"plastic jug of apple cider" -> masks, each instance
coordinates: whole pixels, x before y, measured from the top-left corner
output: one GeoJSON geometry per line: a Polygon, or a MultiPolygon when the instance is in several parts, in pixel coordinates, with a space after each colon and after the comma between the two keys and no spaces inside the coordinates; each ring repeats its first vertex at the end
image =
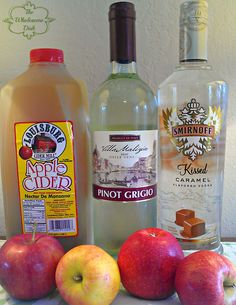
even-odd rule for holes
{"type": "Polygon", "coordinates": [[[54,236],[59,238],[66,250],[82,243],[90,243],[90,217],[91,213],[89,202],[89,147],[87,123],[87,104],[86,95],[83,84],[75,81],[67,71],[64,64],[63,51],[58,49],[35,49],[30,51],[30,64],[28,70],[2,88],[1,93],[1,122],[2,132],[1,163],[6,229],[7,237],[21,233],[30,233],[36,227],[36,231],[54,236]]]}

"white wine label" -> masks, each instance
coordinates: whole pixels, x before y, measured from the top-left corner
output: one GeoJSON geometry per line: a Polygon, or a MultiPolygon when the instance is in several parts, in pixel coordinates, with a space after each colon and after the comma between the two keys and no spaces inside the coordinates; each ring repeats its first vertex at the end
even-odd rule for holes
{"type": "Polygon", "coordinates": [[[146,130],[144,131],[95,131],[93,135],[93,194],[94,198],[112,201],[134,201],[147,200],[156,197],[157,190],[157,130],[146,130]]]}

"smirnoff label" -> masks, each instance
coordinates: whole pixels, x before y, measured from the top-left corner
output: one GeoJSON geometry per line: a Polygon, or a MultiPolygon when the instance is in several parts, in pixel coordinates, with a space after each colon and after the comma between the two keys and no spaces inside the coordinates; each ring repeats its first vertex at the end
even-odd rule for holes
{"type": "Polygon", "coordinates": [[[201,106],[199,102],[193,97],[187,104],[186,106],[178,110],[175,108],[167,108],[162,111],[162,115],[165,129],[175,147],[179,153],[181,153],[193,162],[206,153],[212,150],[212,142],[220,132],[222,127],[222,112],[220,107],[215,107],[209,106],[208,109],[201,106]]]}
{"type": "Polygon", "coordinates": [[[20,203],[22,222],[22,232],[27,233],[32,232],[34,226],[37,225],[37,231],[55,236],[76,236],[78,233],[78,229],[75,182],[74,158],[73,135],[73,126],[72,122],[66,121],[59,121],[61,122],[15,123],[15,139],[20,203]]]}
{"type": "Polygon", "coordinates": [[[138,201],[147,200],[156,197],[157,189],[157,130],[147,130],[145,131],[95,131],[93,137],[93,196],[97,199],[112,201],[138,201]]]}
{"type": "Polygon", "coordinates": [[[212,189],[214,186],[214,179],[212,175],[212,170],[214,161],[215,151],[213,148],[217,145],[217,137],[219,136],[222,129],[222,111],[220,107],[213,106],[203,107],[199,101],[195,98],[192,98],[181,107],[177,108],[163,108],[161,114],[161,129],[165,144],[162,148],[163,160],[165,160],[165,165],[168,170],[173,170],[173,176],[168,181],[173,187],[181,189],[183,188],[205,188],[212,189]]]}
{"type": "MultiPolygon", "coordinates": [[[[162,174],[160,178],[159,200],[161,205],[160,212],[160,220],[162,228],[168,230],[181,242],[193,242],[193,248],[199,243],[208,244],[214,244],[218,231],[218,217],[215,211],[220,199],[220,189],[218,186],[219,173],[215,170],[219,166],[218,159],[220,139],[222,128],[222,110],[220,106],[207,105],[203,105],[201,99],[193,97],[185,101],[181,106],[176,107],[162,108],[160,124],[162,145],[161,149],[162,161],[162,174]]],[[[191,246],[186,244],[186,249],[191,246]]]]}

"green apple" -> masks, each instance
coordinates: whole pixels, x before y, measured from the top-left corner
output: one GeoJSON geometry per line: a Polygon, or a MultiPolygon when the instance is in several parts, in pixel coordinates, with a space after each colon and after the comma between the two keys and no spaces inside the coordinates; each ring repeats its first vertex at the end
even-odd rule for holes
{"type": "Polygon", "coordinates": [[[115,260],[107,253],[99,247],[92,245],[82,245],[74,248],[67,252],[60,260],[56,270],[56,282],[59,292],[64,300],[70,305],[110,305],[118,293],[120,286],[120,275],[118,266],[115,260]]]}

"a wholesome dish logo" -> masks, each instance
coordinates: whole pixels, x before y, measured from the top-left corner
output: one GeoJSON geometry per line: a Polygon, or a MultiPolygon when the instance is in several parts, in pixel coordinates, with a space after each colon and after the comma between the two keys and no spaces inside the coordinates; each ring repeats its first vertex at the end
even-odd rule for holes
{"type": "Polygon", "coordinates": [[[49,10],[44,7],[38,7],[30,1],[27,1],[26,3],[20,6],[16,6],[10,9],[9,16],[2,21],[7,23],[9,31],[15,34],[20,34],[29,40],[38,35],[48,32],[50,23],[56,19],[49,17],[49,10]]]}
{"type": "Polygon", "coordinates": [[[21,158],[25,160],[31,158],[32,158],[38,161],[47,161],[52,160],[60,156],[64,152],[66,145],[66,138],[62,130],[57,126],[53,124],[49,123],[38,123],[32,125],[27,129],[23,135],[22,140],[22,146],[19,152],[21,158]]]}
{"type": "Polygon", "coordinates": [[[162,115],[163,113],[164,126],[174,145],[175,145],[178,152],[181,152],[191,160],[193,161],[197,159],[197,157],[202,155],[212,149],[212,140],[220,133],[222,126],[222,113],[220,108],[214,107],[209,106],[208,111],[197,102],[195,98],[192,98],[190,102],[182,109],[181,109],[178,114],[176,108],[172,108],[163,110],[162,115]]]}

